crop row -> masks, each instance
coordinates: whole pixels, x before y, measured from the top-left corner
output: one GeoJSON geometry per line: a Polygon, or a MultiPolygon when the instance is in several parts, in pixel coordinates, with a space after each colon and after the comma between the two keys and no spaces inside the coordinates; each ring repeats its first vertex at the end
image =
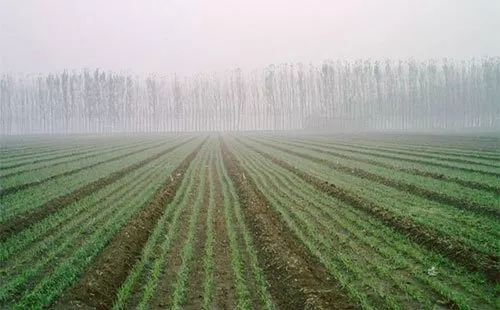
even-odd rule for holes
{"type": "Polygon", "coordinates": [[[61,196],[78,194],[79,189],[92,182],[99,182],[99,180],[107,176],[120,171],[125,170],[137,163],[156,157],[169,152],[174,148],[182,145],[190,141],[185,139],[178,144],[172,146],[172,141],[164,142],[153,148],[149,148],[144,150],[137,150],[132,154],[121,154],[120,158],[108,159],[104,162],[91,164],[90,167],[73,169],[71,173],[65,172],[42,182],[40,181],[24,189],[5,194],[0,197],[0,202],[6,207],[0,218],[0,223],[4,223],[19,215],[33,210],[38,208],[42,208],[47,204],[51,204],[53,200],[61,196]]]}
{"type": "Polygon", "coordinates": [[[420,145],[413,145],[397,144],[390,141],[337,139],[325,138],[309,137],[305,140],[325,144],[333,144],[349,146],[365,150],[386,151],[390,151],[397,154],[419,156],[425,158],[431,158],[447,160],[458,160],[458,162],[467,162],[481,164],[483,163],[489,165],[500,159],[500,153],[492,152],[485,152],[474,148],[468,149],[448,149],[442,146],[432,147],[420,145]]]}
{"type": "Polygon", "coordinates": [[[466,213],[450,206],[433,202],[417,196],[388,187],[382,184],[378,184],[366,179],[337,172],[321,164],[312,162],[283,151],[257,144],[251,148],[260,152],[277,158],[293,168],[308,174],[323,181],[321,183],[331,183],[339,190],[348,192],[350,196],[359,197],[361,206],[368,206],[377,211],[380,216],[387,216],[386,220],[399,219],[397,223],[416,231],[420,228],[431,231],[442,238],[452,243],[448,246],[443,245],[444,249],[453,249],[455,243],[456,251],[463,258],[467,260],[465,253],[475,253],[484,259],[477,262],[470,258],[472,263],[480,265],[482,260],[484,270],[488,269],[491,264],[495,265],[499,234],[498,224],[496,220],[473,213],[466,213]]]}
{"type": "Polygon", "coordinates": [[[308,248],[313,255],[324,264],[330,274],[341,283],[353,299],[366,308],[379,307],[424,307],[457,305],[461,307],[468,307],[480,304],[494,309],[495,290],[485,282],[484,275],[470,273],[459,265],[410,241],[402,234],[353,206],[327,195],[299,177],[280,167],[246,146],[232,141],[233,149],[246,171],[269,202],[274,211],[280,215],[285,223],[308,248]]]}
{"type": "Polygon", "coordinates": [[[53,157],[45,158],[38,158],[27,163],[14,165],[8,168],[2,170],[0,177],[5,178],[15,175],[26,173],[32,174],[42,169],[46,169],[49,171],[63,164],[73,163],[82,160],[103,155],[110,152],[112,153],[116,151],[122,150],[135,147],[135,146],[151,144],[151,141],[146,140],[135,143],[119,143],[100,146],[95,146],[83,149],[79,149],[71,152],[53,157]]]}
{"type": "Polygon", "coordinates": [[[77,280],[79,276],[92,262],[92,258],[96,256],[123,225],[133,217],[151,198],[154,193],[168,180],[168,176],[194,146],[194,143],[190,143],[167,155],[163,155],[111,183],[80,199],[17,234],[10,237],[1,243],[0,254],[2,258],[1,271],[0,302],[6,306],[16,308],[37,307],[50,304],[67,287],[77,280]],[[44,256],[40,259],[42,252],[44,256]]]}
{"type": "Polygon", "coordinates": [[[19,166],[3,169],[0,173],[10,184],[0,195],[0,203],[5,204],[0,216],[0,308],[112,308],[116,309],[185,308],[207,309],[342,308],[472,308],[493,309],[498,306],[500,234],[498,201],[499,191],[494,149],[487,146],[495,139],[452,139],[447,150],[433,144],[440,139],[432,138],[427,146],[417,143],[420,138],[396,138],[408,143],[400,146],[381,136],[379,145],[363,141],[363,136],[351,139],[311,136],[282,136],[275,134],[248,135],[201,138],[190,135],[136,139],[82,137],[82,141],[53,140],[8,142],[12,152],[2,152],[2,161],[19,166]],[[489,151],[466,150],[476,142],[489,151]],[[43,154],[36,158],[37,148],[43,154]]]}
{"type": "Polygon", "coordinates": [[[71,139],[64,142],[66,143],[60,143],[60,141],[48,140],[43,140],[37,142],[31,141],[24,141],[24,145],[14,145],[7,143],[3,143],[0,152],[0,162],[8,161],[6,162],[21,160],[25,158],[35,158],[39,155],[44,156],[52,153],[56,153],[62,151],[73,150],[78,147],[91,146],[97,144],[93,141],[90,141],[86,139],[81,140],[71,139]]]}
{"type": "MultiPolygon", "coordinates": [[[[367,156],[381,160],[397,163],[404,166],[410,166],[421,167],[436,170],[452,171],[469,175],[473,177],[476,176],[478,181],[485,177],[494,179],[500,177],[500,170],[497,168],[485,167],[480,165],[476,165],[455,163],[451,163],[445,160],[431,160],[420,157],[416,155],[412,156],[403,155],[399,155],[388,150],[384,152],[369,150],[364,150],[355,146],[347,145],[341,145],[338,143],[325,143],[313,142],[310,140],[297,139],[299,141],[306,144],[325,147],[340,152],[344,152],[358,156],[367,156]]],[[[284,140],[289,140],[285,138],[284,140]]]]}
{"type": "Polygon", "coordinates": [[[66,154],[75,153],[89,149],[109,145],[116,145],[122,143],[137,143],[144,140],[151,140],[155,138],[145,136],[140,138],[130,137],[126,139],[120,137],[107,137],[103,138],[99,137],[92,137],[80,136],[77,140],[73,137],[67,139],[59,140],[52,138],[49,140],[43,140],[40,142],[31,142],[24,148],[18,150],[12,149],[8,146],[5,147],[5,151],[0,154],[0,168],[4,169],[10,165],[21,164],[28,164],[34,161],[43,161],[66,154]]]}
{"type": "Polygon", "coordinates": [[[458,171],[447,168],[437,168],[428,165],[408,162],[401,160],[390,159],[373,156],[369,154],[361,154],[353,150],[331,146],[327,146],[321,143],[313,142],[306,140],[288,140],[289,143],[294,142],[310,149],[314,149],[319,152],[366,163],[415,175],[422,176],[458,184],[468,188],[484,190],[494,193],[500,193],[500,188],[498,185],[498,178],[493,176],[486,176],[482,174],[458,171]]]}
{"type": "Polygon", "coordinates": [[[481,160],[469,158],[466,156],[459,154],[452,153],[444,155],[429,154],[429,153],[412,150],[400,150],[400,149],[383,145],[370,146],[357,143],[336,141],[328,143],[327,144],[335,146],[343,147],[371,152],[375,154],[389,154],[399,156],[406,159],[413,159],[426,160],[430,164],[438,164],[443,163],[452,166],[476,169],[484,169],[485,167],[500,168],[496,160],[481,160]]]}
{"type": "Polygon", "coordinates": [[[80,158],[77,156],[70,155],[70,160],[62,163],[51,163],[45,167],[31,169],[29,168],[25,171],[16,171],[7,175],[2,176],[5,186],[2,195],[6,193],[17,191],[46,181],[55,178],[76,173],[85,169],[91,168],[97,165],[108,162],[121,159],[127,156],[135,154],[165,144],[162,142],[155,141],[155,143],[149,143],[145,145],[141,143],[136,145],[132,144],[123,148],[117,148],[101,153],[97,152],[96,156],[91,156],[80,158]],[[79,160],[73,160],[72,157],[75,157],[79,160]]]}
{"type": "Polygon", "coordinates": [[[15,157],[14,159],[6,160],[3,158],[0,166],[0,170],[4,173],[9,173],[17,168],[21,168],[27,166],[34,165],[40,163],[44,163],[74,155],[75,156],[86,153],[98,147],[97,145],[91,145],[75,146],[71,145],[61,149],[50,149],[46,151],[41,150],[34,154],[26,154],[22,156],[15,157]]]}
{"type": "Polygon", "coordinates": [[[279,142],[274,140],[270,143],[260,140],[256,140],[268,146],[272,146],[281,150],[290,152],[300,157],[305,158],[314,162],[321,163],[335,170],[348,174],[361,177],[401,190],[409,192],[434,201],[445,203],[460,209],[465,209],[474,212],[489,214],[494,217],[500,217],[500,209],[494,205],[498,201],[500,193],[492,193],[483,189],[477,189],[450,182],[446,178],[438,179],[432,178],[425,175],[418,175],[380,163],[369,158],[365,159],[360,159],[355,157],[337,153],[321,147],[313,147],[299,143],[279,142]]]}
{"type": "Polygon", "coordinates": [[[257,287],[262,305],[270,305],[270,297],[266,295],[265,283],[258,267],[250,236],[244,225],[238,203],[231,185],[226,174],[217,148],[213,140],[200,153],[188,170],[172,202],[168,204],[143,250],[141,258],[132,270],[120,289],[113,307],[117,309],[135,307],[140,309],[154,306],[178,309],[187,305],[199,308],[210,309],[215,307],[248,308],[254,303],[249,285],[257,287]],[[221,296],[220,289],[227,289],[226,296],[221,296]],[[247,270],[253,271],[249,277],[247,270]],[[215,264],[224,261],[228,264],[215,264]]]}
{"type": "Polygon", "coordinates": [[[355,143],[351,142],[344,142],[343,144],[360,148],[367,150],[374,150],[389,151],[400,154],[407,155],[415,155],[423,157],[455,161],[464,163],[492,165],[499,167],[495,164],[500,158],[500,153],[498,154],[487,152],[486,153],[479,150],[453,150],[447,151],[440,148],[430,148],[418,146],[408,147],[383,143],[376,144],[372,142],[355,143]]]}
{"type": "Polygon", "coordinates": [[[347,139],[357,141],[361,143],[377,143],[413,147],[422,147],[436,149],[449,152],[461,152],[465,153],[473,151],[485,154],[499,155],[498,145],[499,139],[493,135],[477,135],[427,134],[410,134],[406,133],[402,134],[373,134],[369,133],[364,135],[349,135],[347,139]]]}

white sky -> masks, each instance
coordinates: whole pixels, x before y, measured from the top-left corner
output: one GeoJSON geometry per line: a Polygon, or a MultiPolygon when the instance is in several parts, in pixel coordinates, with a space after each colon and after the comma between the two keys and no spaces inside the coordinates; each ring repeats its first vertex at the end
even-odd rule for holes
{"type": "Polygon", "coordinates": [[[319,63],[326,59],[383,58],[423,58],[500,56],[500,0],[248,0],[0,0],[0,72],[32,73],[60,71],[64,69],[99,68],[106,70],[146,73],[150,72],[192,74],[197,72],[222,71],[236,67],[247,69],[260,68],[272,63],[294,62],[319,63]]]}

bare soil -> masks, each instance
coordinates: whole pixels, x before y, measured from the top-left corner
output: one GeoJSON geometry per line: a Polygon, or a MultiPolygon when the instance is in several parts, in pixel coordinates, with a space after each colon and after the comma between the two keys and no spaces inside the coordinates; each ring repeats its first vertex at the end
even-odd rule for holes
{"type": "MultiPolygon", "coordinates": [[[[183,262],[182,257],[183,249],[187,241],[189,230],[189,223],[190,219],[193,215],[195,202],[197,197],[198,191],[200,191],[201,183],[200,177],[201,169],[206,169],[204,166],[194,173],[195,181],[190,190],[192,194],[187,203],[180,207],[184,208],[181,215],[179,229],[175,242],[173,242],[172,247],[169,251],[164,263],[165,264],[163,273],[158,282],[158,286],[156,287],[154,296],[151,300],[151,307],[154,309],[164,309],[172,307],[172,301],[171,297],[174,292],[179,270],[183,262]]],[[[208,204],[207,188],[206,188],[201,206],[200,207],[200,215],[197,221],[196,227],[200,226],[200,219],[204,206],[208,204]]],[[[188,265],[192,268],[192,263],[188,265]]]]}
{"type": "Polygon", "coordinates": [[[214,170],[215,177],[216,203],[214,213],[214,270],[214,285],[215,287],[213,304],[216,309],[234,309],[236,305],[236,292],[235,285],[236,281],[231,264],[231,253],[225,216],[221,181],[219,175],[215,169],[214,170]]]}

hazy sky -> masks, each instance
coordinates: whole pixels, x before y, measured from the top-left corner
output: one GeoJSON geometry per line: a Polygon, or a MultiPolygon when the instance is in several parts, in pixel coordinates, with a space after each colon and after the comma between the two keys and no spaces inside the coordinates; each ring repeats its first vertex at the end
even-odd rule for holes
{"type": "Polygon", "coordinates": [[[325,59],[380,58],[438,58],[445,57],[466,58],[476,56],[500,56],[500,0],[274,0],[0,0],[0,72],[18,72],[31,73],[59,71],[65,69],[96,68],[141,73],[152,72],[190,74],[195,72],[220,71],[236,67],[247,69],[259,68],[272,63],[293,62],[318,63],[325,59]]]}

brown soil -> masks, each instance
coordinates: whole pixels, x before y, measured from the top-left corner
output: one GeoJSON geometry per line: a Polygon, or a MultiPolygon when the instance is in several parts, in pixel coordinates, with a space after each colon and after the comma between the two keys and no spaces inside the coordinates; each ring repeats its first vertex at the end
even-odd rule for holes
{"type": "MultiPolygon", "coordinates": [[[[101,211],[99,210],[95,210],[89,213],[88,210],[94,208],[95,206],[103,204],[110,197],[114,195],[129,184],[122,184],[101,198],[97,201],[83,208],[77,212],[72,216],[79,217],[82,213],[86,213],[85,216],[87,219],[97,216],[95,215],[101,211]]],[[[64,222],[59,225],[55,225],[51,227],[45,232],[36,236],[29,245],[26,245],[31,247],[37,244],[42,240],[58,231],[64,227],[67,222],[64,222]]],[[[68,234],[72,234],[74,231],[79,229],[79,227],[75,227],[65,233],[68,234]]],[[[135,190],[139,184],[136,184],[135,186],[129,189],[129,191],[135,190]]],[[[61,235],[55,240],[59,240],[65,236],[61,235]]],[[[0,262],[0,267],[4,268],[3,262],[0,262]]]]}
{"type": "Polygon", "coordinates": [[[234,309],[236,306],[236,292],[235,285],[236,281],[231,264],[231,252],[225,218],[221,179],[216,169],[214,169],[216,194],[215,196],[216,202],[213,216],[214,220],[214,269],[213,273],[214,279],[214,291],[213,306],[217,309],[234,309]]]}
{"type": "MultiPolygon", "coordinates": [[[[244,239],[243,231],[244,227],[241,225],[245,225],[245,221],[240,225],[236,216],[236,211],[234,205],[231,198],[230,206],[231,205],[229,213],[233,224],[233,229],[235,233],[238,248],[240,251],[240,258],[243,266],[251,266],[252,264],[250,254],[244,239]]],[[[254,308],[259,308],[261,305],[260,286],[256,281],[253,268],[246,268],[243,270],[245,278],[245,284],[248,290],[249,296],[252,303],[251,306],[254,308]]],[[[239,199],[236,196],[235,199],[239,199]]]]}
{"type": "Polygon", "coordinates": [[[43,205],[35,209],[27,211],[10,220],[7,222],[0,225],[0,242],[11,236],[23,230],[27,227],[39,221],[62,208],[82,198],[103,187],[112,183],[128,174],[140,168],[166,154],[173,151],[192,140],[190,139],[167,149],[150,157],[108,175],[81,187],[68,194],[54,198],[43,205]]]}
{"type": "Polygon", "coordinates": [[[481,272],[485,274],[488,279],[494,283],[500,283],[500,264],[499,257],[494,254],[481,253],[470,248],[454,238],[450,236],[443,236],[431,228],[421,226],[416,224],[409,219],[398,216],[371,202],[367,201],[344,189],[335,185],[327,182],[298,169],[288,163],[269,154],[253,148],[259,154],[300,177],[317,188],[334,197],[354,207],[363,211],[380,220],[387,225],[402,233],[415,242],[426,247],[432,251],[436,251],[446,256],[474,272],[481,272]]]}
{"type": "Polygon", "coordinates": [[[277,214],[269,208],[266,199],[256,187],[252,180],[246,177],[243,169],[235,157],[229,150],[223,141],[222,144],[223,158],[231,178],[236,187],[238,195],[243,206],[244,216],[253,235],[259,259],[267,278],[271,294],[277,306],[283,309],[343,309],[356,307],[344,293],[338,283],[328,276],[327,272],[321,264],[309,254],[301,242],[296,239],[292,232],[288,230],[277,214]]]}
{"type": "MultiPolygon", "coordinates": [[[[196,171],[194,176],[196,179],[191,190],[193,194],[189,202],[184,205],[180,221],[181,224],[178,231],[176,240],[173,244],[164,262],[165,266],[163,273],[159,280],[153,297],[150,303],[151,308],[156,309],[163,309],[170,308],[172,301],[171,297],[174,292],[178,272],[183,262],[181,258],[184,246],[187,241],[190,218],[193,216],[194,209],[193,207],[195,203],[197,194],[201,187],[200,174],[203,167],[196,171]]],[[[203,201],[200,207],[201,208],[206,205],[206,201],[203,201]]],[[[200,208],[200,216],[203,211],[200,208]]],[[[200,223],[200,218],[198,218],[198,223],[200,223]]],[[[207,190],[205,192],[205,199],[207,190]]]]}
{"type": "MultiPolygon", "coordinates": [[[[181,256],[183,246],[187,236],[187,224],[192,211],[192,206],[194,203],[194,197],[189,203],[184,206],[179,220],[181,224],[170,249],[165,257],[164,266],[159,280],[153,296],[150,301],[150,307],[154,309],[164,309],[170,306],[171,299],[177,274],[182,263],[181,256]]],[[[130,305],[135,305],[139,304],[142,292],[139,291],[131,297],[130,305]]],[[[200,184],[196,184],[191,188],[194,190],[198,188],[200,184]]]]}
{"type": "Polygon", "coordinates": [[[108,245],[96,258],[93,265],[83,274],[79,281],[64,294],[56,304],[55,308],[64,309],[82,307],[87,307],[101,309],[109,309],[112,305],[118,290],[136,261],[140,256],[142,248],[147,241],[157,221],[161,216],[164,210],[164,206],[172,200],[188,167],[200,149],[200,144],[172,173],[162,188],[158,190],[150,202],[118,232],[108,245]]]}
{"type": "MultiPolygon", "coordinates": [[[[467,210],[479,214],[483,214],[493,218],[500,219],[500,210],[497,208],[491,208],[486,206],[478,205],[472,202],[457,198],[444,194],[436,192],[414,185],[369,172],[358,168],[345,166],[326,159],[315,157],[311,155],[298,152],[274,145],[266,142],[258,141],[260,144],[277,149],[284,152],[324,165],[334,170],[350,175],[366,179],[372,181],[406,192],[440,203],[446,204],[454,207],[458,209],[467,210]]],[[[318,150],[314,148],[308,148],[314,151],[318,150]]],[[[245,144],[249,148],[256,149],[246,144],[245,144]]]]}

